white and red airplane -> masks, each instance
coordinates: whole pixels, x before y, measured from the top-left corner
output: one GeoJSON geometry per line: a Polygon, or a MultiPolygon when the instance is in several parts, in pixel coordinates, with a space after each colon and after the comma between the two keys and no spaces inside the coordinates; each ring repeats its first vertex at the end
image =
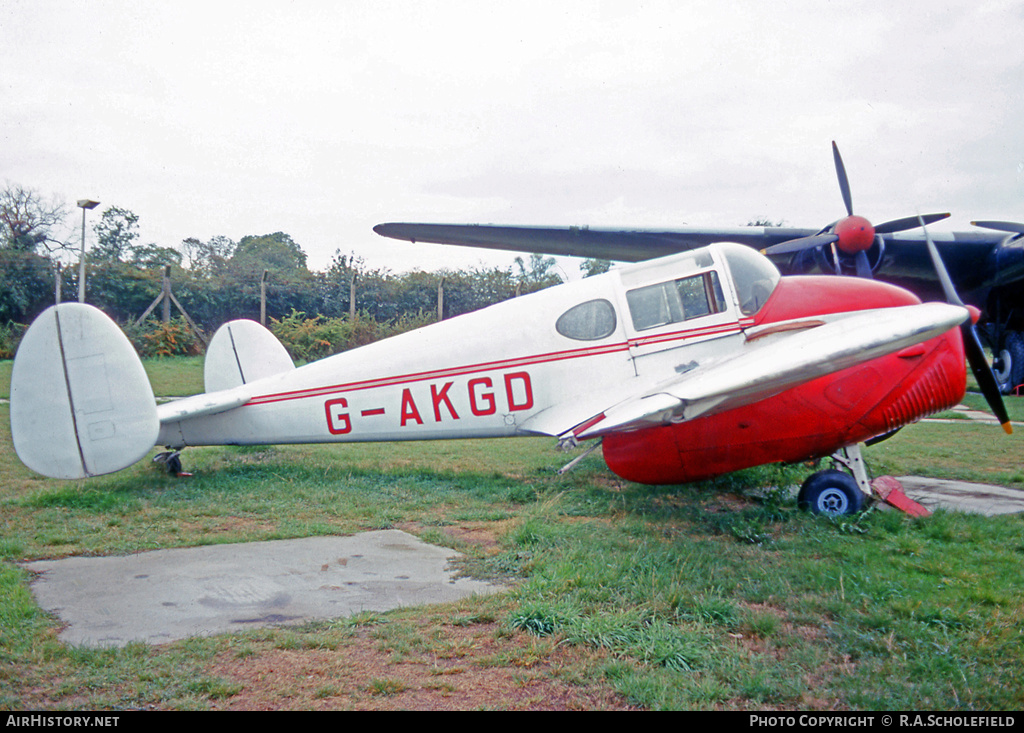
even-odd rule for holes
{"type": "Polygon", "coordinates": [[[922,303],[910,292],[873,280],[812,276],[782,278],[770,260],[749,247],[725,243],[632,265],[518,298],[297,368],[271,332],[251,320],[226,323],[211,340],[205,363],[205,394],[157,405],[142,365],[127,339],[107,316],[91,306],[69,302],[45,310],[24,335],[14,364],[11,388],[11,423],[16,452],[28,468],[52,478],[77,479],[116,471],[136,463],[158,445],[171,471],[181,471],[177,453],[187,446],[419,440],[547,435],[569,445],[600,437],[607,466],[625,479],[649,483],[682,483],[765,463],[803,461],[849,449],[854,477],[835,470],[816,473],[802,489],[800,503],[818,512],[843,513],[860,509],[870,489],[855,446],[959,402],[965,391],[965,354],[960,327],[970,328],[969,311],[958,304],[922,303]]]}

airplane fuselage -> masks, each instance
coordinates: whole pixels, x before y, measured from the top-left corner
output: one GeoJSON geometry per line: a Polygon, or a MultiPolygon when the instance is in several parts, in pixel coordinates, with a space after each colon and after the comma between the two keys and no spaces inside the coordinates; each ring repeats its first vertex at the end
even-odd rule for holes
{"type": "MultiPolygon", "coordinates": [[[[587,421],[610,406],[693,370],[703,369],[794,329],[807,329],[849,311],[910,306],[920,302],[912,293],[879,282],[814,276],[786,278],[764,285],[760,274],[741,275],[742,266],[704,250],[628,267],[504,303],[325,359],[252,384],[253,396],[238,409],[163,424],[157,443],[168,446],[420,440],[548,435],[565,438],[585,431],[587,421]]],[[[829,454],[844,446],[876,436],[956,403],[964,392],[964,358],[957,331],[953,331],[925,343],[773,394],[746,406],[672,424],[653,424],[604,435],[605,460],[617,474],[640,482],[679,483],[772,461],[792,461],[829,454]]]]}

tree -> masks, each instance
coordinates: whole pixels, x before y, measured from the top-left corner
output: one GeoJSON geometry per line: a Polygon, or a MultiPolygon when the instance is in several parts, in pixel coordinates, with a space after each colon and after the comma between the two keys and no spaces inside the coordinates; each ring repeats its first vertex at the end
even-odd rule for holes
{"type": "Polygon", "coordinates": [[[49,259],[36,253],[10,248],[1,248],[0,253],[0,325],[13,321],[27,323],[46,307],[54,302],[55,292],[55,272],[49,259]]]}
{"type": "Polygon", "coordinates": [[[587,258],[580,263],[579,267],[580,271],[584,273],[584,277],[589,277],[607,272],[611,269],[612,262],[610,260],[593,258],[587,258]]]}
{"type": "Polygon", "coordinates": [[[24,252],[41,252],[50,253],[68,246],[66,239],[59,238],[55,230],[64,223],[67,216],[67,208],[55,198],[47,202],[37,191],[8,183],[0,192],[0,248],[24,252]]]}
{"type": "Polygon", "coordinates": [[[340,250],[336,250],[327,270],[316,275],[318,284],[320,313],[329,317],[337,317],[349,312],[351,304],[351,297],[353,280],[359,277],[364,268],[364,260],[353,253],[342,254],[340,250]]]}
{"type": "Polygon", "coordinates": [[[92,259],[105,262],[125,261],[131,253],[135,242],[139,238],[138,227],[138,216],[129,210],[114,206],[107,208],[103,213],[99,222],[93,227],[97,237],[97,244],[89,255],[92,259]]]}
{"type": "Polygon", "coordinates": [[[145,270],[125,262],[107,260],[99,262],[90,267],[87,277],[87,302],[101,309],[116,320],[122,321],[131,321],[138,317],[153,300],[160,291],[161,283],[161,274],[159,269],[145,270]]]}
{"type": "Polygon", "coordinates": [[[131,253],[131,264],[144,269],[157,268],[167,265],[181,266],[183,257],[182,253],[173,248],[159,246],[155,244],[132,246],[131,253]]]}
{"type": "Polygon", "coordinates": [[[511,269],[494,267],[490,269],[477,268],[470,271],[453,271],[445,273],[444,299],[445,317],[451,317],[483,308],[514,297],[521,288],[511,269]]]}
{"type": "Polygon", "coordinates": [[[189,262],[189,268],[198,274],[210,276],[223,271],[228,261],[233,255],[237,247],[236,243],[228,237],[217,235],[205,242],[193,237],[183,240],[182,249],[189,262]]]}
{"type": "Polygon", "coordinates": [[[267,316],[277,318],[285,316],[293,309],[307,313],[314,313],[318,307],[316,281],[306,266],[306,255],[287,233],[278,232],[273,234],[242,237],[227,263],[224,272],[215,278],[214,285],[224,295],[220,301],[224,319],[244,317],[258,318],[260,307],[260,285],[264,271],[267,271],[267,316]]]}
{"type": "Polygon", "coordinates": [[[55,198],[48,201],[36,190],[9,183],[0,191],[0,324],[11,320],[26,322],[53,301],[55,292],[55,270],[50,254],[70,245],[66,238],[59,236],[57,231],[63,224],[67,215],[66,207],[55,198]]]}
{"type": "Polygon", "coordinates": [[[531,253],[529,268],[527,268],[522,257],[516,257],[514,261],[519,269],[519,279],[522,293],[534,292],[561,283],[563,279],[553,270],[557,263],[555,257],[545,257],[537,253],[531,253]]]}
{"type": "Polygon", "coordinates": [[[258,236],[246,236],[242,238],[235,249],[231,259],[233,264],[243,266],[251,262],[274,272],[293,272],[306,271],[306,255],[298,244],[286,233],[278,232],[277,233],[258,236]]]}

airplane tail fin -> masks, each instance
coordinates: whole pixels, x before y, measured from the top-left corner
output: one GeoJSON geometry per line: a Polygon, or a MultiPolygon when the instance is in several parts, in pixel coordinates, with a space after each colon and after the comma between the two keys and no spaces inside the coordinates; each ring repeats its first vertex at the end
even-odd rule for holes
{"type": "Polygon", "coordinates": [[[204,364],[204,382],[206,393],[234,388],[267,377],[293,370],[295,365],[281,342],[267,329],[254,321],[241,319],[226,323],[217,330],[208,347],[204,364]]]}
{"type": "Polygon", "coordinates": [[[159,422],[153,393],[143,366],[130,342],[110,318],[91,305],[66,303],[48,308],[33,322],[21,341],[12,369],[10,407],[11,428],[15,450],[26,467],[52,478],[75,479],[115,472],[140,460],[156,444],[159,422]]]}

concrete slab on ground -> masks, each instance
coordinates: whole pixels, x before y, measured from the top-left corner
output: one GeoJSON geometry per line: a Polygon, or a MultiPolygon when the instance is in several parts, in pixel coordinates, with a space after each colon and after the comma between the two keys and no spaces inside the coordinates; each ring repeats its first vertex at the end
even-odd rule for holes
{"type": "Polygon", "coordinates": [[[943,509],[977,513],[989,516],[1024,512],[1024,491],[992,485],[912,476],[898,477],[906,494],[930,510],[943,509]]]}
{"type": "Polygon", "coordinates": [[[116,557],[77,557],[28,563],[23,566],[39,575],[30,586],[41,608],[58,616],[67,626],[59,636],[65,643],[88,646],[122,646],[133,641],[157,644],[194,636],[212,635],[255,627],[344,617],[363,611],[385,611],[400,607],[441,603],[500,591],[501,587],[468,578],[456,578],[449,561],[459,555],[451,549],[431,545],[399,530],[384,530],[343,537],[323,537],[161,550],[116,557]]]}

